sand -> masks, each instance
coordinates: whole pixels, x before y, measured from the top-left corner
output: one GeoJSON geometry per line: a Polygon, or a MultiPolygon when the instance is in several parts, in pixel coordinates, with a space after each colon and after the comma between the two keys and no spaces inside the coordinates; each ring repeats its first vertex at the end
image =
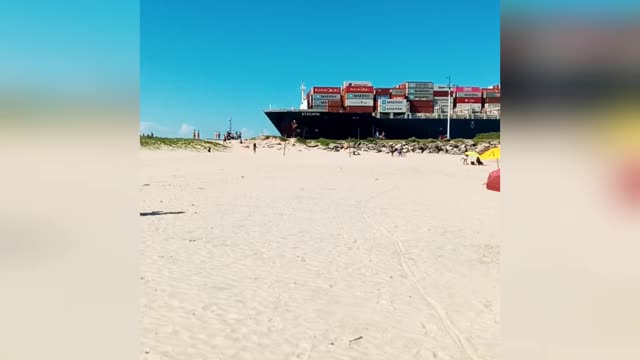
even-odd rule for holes
{"type": "Polygon", "coordinates": [[[499,282],[498,201],[501,194],[485,190],[483,184],[495,163],[482,167],[462,166],[458,156],[409,154],[402,159],[372,152],[349,158],[348,154],[289,147],[286,156],[274,149],[259,148],[257,154],[236,144],[228,152],[141,151],[141,223],[143,234],[141,280],[143,284],[141,359],[498,359],[499,330],[499,282]]]}

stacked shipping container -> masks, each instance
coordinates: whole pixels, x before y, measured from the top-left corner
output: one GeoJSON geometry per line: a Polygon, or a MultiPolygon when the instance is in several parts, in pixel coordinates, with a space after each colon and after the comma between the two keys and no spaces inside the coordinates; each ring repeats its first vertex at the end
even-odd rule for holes
{"type": "Polygon", "coordinates": [[[468,110],[472,112],[480,112],[482,107],[482,92],[480,87],[455,87],[454,91],[455,93],[455,109],[468,110]]]}
{"type": "Polygon", "coordinates": [[[434,111],[437,113],[447,113],[449,105],[453,106],[453,99],[448,97],[453,95],[450,90],[448,85],[434,85],[434,93],[433,91],[434,99],[434,111]]]}
{"type": "Polygon", "coordinates": [[[365,81],[345,81],[342,88],[338,87],[313,87],[306,96],[310,109],[333,112],[365,112],[398,113],[408,112],[417,113],[447,113],[449,101],[448,95],[451,95],[451,106],[457,109],[475,112],[500,110],[500,85],[495,85],[489,88],[471,87],[453,87],[450,92],[447,85],[435,85],[431,82],[405,82],[393,88],[373,88],[371,82],[365,81]]]}
{"type": "Polygon", "coordinates": [[[482,89],[483,99],[482,97],[483,103],[483,109],[490,111],[495,111],[500,109],[500,91],[499,87],[497,88],[492,88],[482,89]]]}
{"type": "Polygon", "coordinates": [[[322,111],[340,112],[342,108],[341,97],[341,89],[338,87],[313,87],[307,96],[307,99],[311,109],[322,111]]]}
{"type": "Polygon", "coordinates": [[[356,85],[355,82],[345,82],[346,85],[342,88],[342,98],[345,112],[373,112],[374,106],[374,89],[369,82],[360,82],[356,85]],[[367,83],[370,85],[365,85],[367,83]]]}
{"type": "Polygon", "coordinates": [[[434,113],[434,105],[433,101],[434,95],[434,84],[431,82],[406,82],[397,86],[397,88],[403,89],[409,102],[409,110],[413,113],[434,113]]]}

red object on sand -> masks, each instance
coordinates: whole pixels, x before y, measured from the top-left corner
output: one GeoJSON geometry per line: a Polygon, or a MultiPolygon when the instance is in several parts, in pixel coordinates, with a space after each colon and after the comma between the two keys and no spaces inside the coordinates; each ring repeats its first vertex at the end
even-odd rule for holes
{"type": "Polygon", "coordinates": [[[486,188],[493,191],[500,192],[500,169],[499,169],[492,171],[489,175],[486,184],[486,188]]]}

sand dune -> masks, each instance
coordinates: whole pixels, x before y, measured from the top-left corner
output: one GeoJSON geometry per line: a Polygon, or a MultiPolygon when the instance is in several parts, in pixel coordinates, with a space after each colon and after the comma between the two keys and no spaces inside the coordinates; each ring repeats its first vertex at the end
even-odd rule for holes
{"type": "Polygon", "coordinates": [[[371,153],[349,158],[347,154],[289,147],[285,157],[279,150],[260,148],[256,154],[235,144],[233,149],[218,154],[181,151],[142,151],[141,197],[140,220],[144,236],[142,244],[143,320],[141,359],[494,359],[498,358],[499,315],[499,244],[497,239],[499,194],[485,190],[482,185],[492,167],[461,166],[457,156],[408,154],[404,159],[371,153]]]}

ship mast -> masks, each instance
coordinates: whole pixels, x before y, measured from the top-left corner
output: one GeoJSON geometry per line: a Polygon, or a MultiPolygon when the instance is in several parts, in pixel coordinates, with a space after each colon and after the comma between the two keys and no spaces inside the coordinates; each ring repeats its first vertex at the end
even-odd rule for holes
{"type": "Polygon", "coordinates": [[[301,102],[300,109],[305,110],[309,109],[308,108],[307,100],[305,96],[306,88],[304,85],[304,83],[303,81],[300,88],[301,94],[301,102]]]}

